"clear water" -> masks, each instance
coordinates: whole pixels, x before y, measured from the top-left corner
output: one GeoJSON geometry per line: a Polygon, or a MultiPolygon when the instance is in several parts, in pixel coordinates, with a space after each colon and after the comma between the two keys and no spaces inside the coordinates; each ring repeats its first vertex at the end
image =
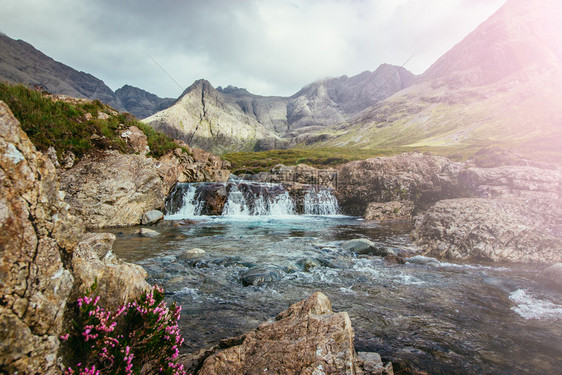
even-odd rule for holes
{"type": "Polygon", "coordinates": [[[162,233],[156,238],[139,238],[134,233],[138,228],[115,229],[118,238],[113,249],[122,259],[142,265],[149,273],[150,281],[166,288],[169,300],[183,305],[181,325],[186,344],[183,350],[191,352],[248,331],[316,291],[322,291],[332,300],[334,311],[348,311],[354,328],[356,348],[361,351],[375,351],[396,363],[407,363],[433,374],[560,374],[562,367],[562,294],[537,282],[535,276],[541,267],[509,264],[458,264],[441,262],[417,256],[404,265],[389,264],[377,257],[350,253],[341,248],[342,242],[355,238],[369,238],[379,246],[391,247],[404,255],[415,250],[408,235],[409,225],[381,225],[343,216],[261,216],[233,215],[222,217],[195,217],[201,220],[189,225],[165,225],[153,228],[162,233]],[[190,259],[183,254],[194,247],[206,251],[203,257],[190,259]],[[258,275],[249,281],[244,278],[250,271],[258,275]]]}

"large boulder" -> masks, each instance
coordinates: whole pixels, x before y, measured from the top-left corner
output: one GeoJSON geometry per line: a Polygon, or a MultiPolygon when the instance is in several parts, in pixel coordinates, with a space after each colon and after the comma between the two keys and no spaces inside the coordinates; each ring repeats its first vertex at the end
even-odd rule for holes
{"type": "Polygon", "coordinates": [[[93,284],[97,283],[96,294],[100,296],[100,305],[110,309],[115,309],[127,302],[138,297],[145,291],[150,289],[150,285],[146,282],[147,272],[140,266],[124,262],[113,253],[112,246],[116,236],[109,233],[88,233],[80,242],[73,254],[71,262],[75,276],[75,284],[71,296],[71,300],[75,300],[86,293],[93,284]]]}
{"type": "Polygon", "coordinates": [[[503,260],[520,262],[553,263],[562,262],[562,229],[559,224],[562,213],[562,203],[558,200],[538,198],[507,197],[498,199],[480,198],[465,198],[440,201],[423,214],[417,217],[412,236],[425,253],[432,256],[461,259],[483,259],[497,261],[503,260]]]}
{"type": "Polygon", "coordinates": [[[50,374],[57,373],[56,355],[59,345],[59,335],[62,329],[63,313],[73,280],[71,273],[65,266],[63,260],[71,254],[82,234],[82,228],[78,221],[69,214],[67,205],[62,201],[57,181],[55,168],[49,158],[37,151],[7,106],[0,100],[0,338],[0,373],[50,374]]]}
{"type": "Polygon", "coordinates": [[[337,177],[337,196],[340,206],[345,213],[360,216],[365,215],[365,210],[371,202],[411,201],[419,208],[425,208],[437,200],[452,197],[456,197],[460,194],[457,179],[459,172],[465,167],[460,163],[455,163],[446,158],[418,153],[405,153],[397,156],[373,158],[361,161],[353,161],[342,166],[337,177]]]}
{"type": "Polygon", "coordinates": [[[63,189],[67,194],[65,199],[71,206],[74,212],[91,228],[96,228],[133,225],[139,224],[143,214],[150,210],[162,208],[167,191],[160,177],[154,160],[145,156],[132,154],[121,154],[116,151],[106,151],[87,156],[72,168],[61,173],[61,184],[63,189]]]}
{"type": "MultiPolygon", "coordinates": [[[[353,346],[354,334],[348,314],[344,312],[336,313],[332,311],[331,303],[323,293],[317,292],[306,300],[296,303],[280,314],[273,320],[263,323],[256,329],[238,338],[228,340],[203,354],[206,358],[197,374],[202,375],[237,374],[325,374],[364,374],[353,346]]],[[[392,366],[386,366],[385,372],[370,356],[363,356],[362,365],[377,371],[367,373],[392,374],[392,366]]]]}

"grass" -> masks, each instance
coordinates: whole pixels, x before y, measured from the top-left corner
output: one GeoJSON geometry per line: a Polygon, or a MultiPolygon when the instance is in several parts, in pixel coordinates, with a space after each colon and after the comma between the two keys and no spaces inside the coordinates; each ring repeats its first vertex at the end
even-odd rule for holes
{"type": "Polygon", "coordinates": [[[131,115],[124,113],[116,115],[114,110],[97,100],[89,102],[73,104],[61,101],[55,101],[45,96],[40,92],[28,88],[21,85],[11,85],[4,83],[0,83],[0,99],[8,105],[21,124],[22,128],[40,151],[45,151],[50,147],[54,147],[59,157],[71,151],[79,158],[96,149],[115,149],[124,153],[131,153],[135,152],[124,141],[120,136],[121,131],[133,125],[145,132],[152,156],[157,158],[178,147],[171,138],[138,121],[131,115]],[[109,118],[104,120],[97,118],[100,111],[109,114],[109,118]]]}

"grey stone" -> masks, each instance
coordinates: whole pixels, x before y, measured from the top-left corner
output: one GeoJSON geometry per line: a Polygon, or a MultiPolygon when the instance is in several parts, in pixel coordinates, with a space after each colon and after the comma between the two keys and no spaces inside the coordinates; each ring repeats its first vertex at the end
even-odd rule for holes
{"type": "Polygon", "coordinates": [[[161,211],[157,210],[151,210],[145,213],[144,213],[141,219],[141,224],[144,225],[148,225],[155,224],[164,219],[164,215],[161,211]]]}

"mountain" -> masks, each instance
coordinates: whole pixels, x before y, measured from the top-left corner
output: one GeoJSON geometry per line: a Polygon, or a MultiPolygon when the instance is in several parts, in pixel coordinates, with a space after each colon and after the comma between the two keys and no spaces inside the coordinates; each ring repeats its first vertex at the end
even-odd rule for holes
{"type": "Polygon", "coordinates": [[[174,105],[143,120],[144,122],[174,138],[182,140],[192,146],[196,146],[215,153],[219,153],[234,150],[252,150],[259,140],[269,138],[277,138],[275,134],[267,129],[252,117],[245,114],[237,105],[230,102],[206,80],[199,80],[186,89],[174,105]]]}
{"type": "Polygon", "coordinates": [[[192,145],[214,152],[245,150],[263,150],[288,147],[299,142],[309,143],[323,138],[309,135],[328,126],[345,122],[362,110],[390,96],[411,84],[415,79],[415,75],[402,68],[385,64],[373,72],[367,71],[352,77],[327,78],[308,85],[291,97],[261,96],[252,94],[246,90],[232,86],[213,88],[208,81],[201,80],[196,82],[186,90],[172,107],[146,118],[145,122],[174,137],[178,137],[192,145]]]}
{"type": "Polygon", "coordinates": [[[116,90],[115,93],[117,97],[121,102],[126,111],[141,119],[149,116],[157,112],[165,109],[169,107],[174,103],[176,99],[170,98],[163,98],[136,87],[128,85],[124,85],[124,86],[116,90]]]}
{"type": "Polygon", "coordinates": [[[562,3],[557,0],[508,0],[505,5],[438,60],[412,85],[365,110],[345,124],[324,130],[315,135],[329,134],[330,138],[315,146],[340,146],[366,148],[403,146],[417,148],[447,148],[453,150],[467,150],[492,145],[513,148],[527,155],[541,156],[562,161],[562,113],[559,109],[562,103],[562,39],[559,34],[562,21],[562,3]]]}
{"type": "Polygon", "coordinates": [[[4,34],[0,33],[0,80],[12,83],[20,83],[30,86],[39,86],[52,93],[81,98],[97,99],[120,111],[125,109],[116,94],[102,81],[90,74],[78,71],[52,59],[22,40],[14,40],[4,34]]]}
{"type": "Polygon", "coordinates": [[[90,74],[78,71],[49,57],[22,40],[14,40],[4,34],[0,33],[0,81],[26,85],[32,87],[36,86],[55,94],[62,94],[78,98],[97,99],[110,106],[120,111],[126,111],[140,118],[144,118],[173,104],[174,99],[166,98],[160,98],[155,95],[134,87],[126,85],[114,92],[101,80],[90,74]]]}

